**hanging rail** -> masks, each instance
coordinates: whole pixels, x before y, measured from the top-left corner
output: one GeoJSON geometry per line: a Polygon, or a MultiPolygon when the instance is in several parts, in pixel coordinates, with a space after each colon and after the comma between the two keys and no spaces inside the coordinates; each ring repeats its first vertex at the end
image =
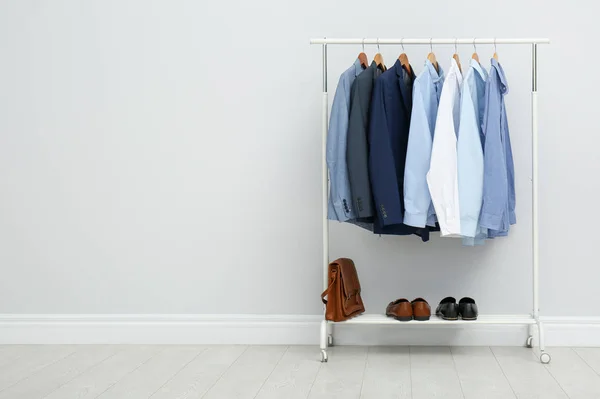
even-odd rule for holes
{"type": "Polygon", "coordinates": [[[449,44],[453,45],[456,44],[549,44],[550,40],[546,38],[460,38],[314,38],[310,40],[310,44],[375,44],[386,45],[401,44],[408,45],[412,44],[417,45],[423,45],[436,44],[434,45],[449,44]]]}

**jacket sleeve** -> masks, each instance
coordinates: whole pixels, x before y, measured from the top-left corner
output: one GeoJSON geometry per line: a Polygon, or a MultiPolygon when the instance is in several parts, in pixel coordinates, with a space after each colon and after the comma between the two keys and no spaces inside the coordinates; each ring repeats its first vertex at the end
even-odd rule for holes
{"type": "Polygon", "coordinates": [[[456,136],[454,118],[454,105],[457,87],[457,82],[450,77],[444,83],[437,116],[431,156],[430,169],[427,175],[427,181],[433,203],[440,227],[441,236],[460,235],[460,215],[458,199],[456,136]]]}
{"type": "Polygon", "coordinates": [[[461,233],[462,237],[476,237],[478,230],[480,213],[482,204],[484,163],[479,124],[479,119],[471,90],[475,90],[475,87],[471,87],[467,79],[463,84],[461,105],[460,120],[457,148],[458,178],[460,213],[461,233]]]}
{"type": "Polygon", "coordinates": [[[372,96],[371,106],[369,135],[370,153],[369,160],[372,189],[375,207],[382,225],[402,224],[403,220],[398,183],[387,121],[384,97],[384,85],[383,78],[379,78],[375,83],[372,96]]]}
{"type": "Polygon", "coordinates": [[[431,205],[431,198],[427,184],[426,177],[430,165],[432,142],[432,133],[426,112],[423,96],[418,80],[416,81],[413,90],[413,103],[409,133],[404,179],[404,198],[405,210],[403,223],[407,225],[424,228],[427,222],[429,209],[431,205]]]}
{"type": "Polygon", "coordinates": [[[346,157],[347,161],[348,175],[354,213],[359,218],[370,218],[374,215],[371,197],[371,186],[369,178],[368,166],[368,151],[367,132],[368,122],[367,118],[368,112],[362,108],[364,106],[368,107],[369,99],[364,97],[365,93],[361,91],[361,81],[357,81],[351,91],[350,125],[348,129],[348,137],[346,157]]]}
{"type": "Polygon", "coordinates": [[[330,190],[328,206],[328,219],[333,220],[345,221],[352,217],[350,205],[348,176],[347,176],[346,153],[346,145],[349,113],[347,100],[348,96],[346,83],[342,74],[335,93],[331,111],[326,151],[326,160],[329,171],[330,183],[330,190]]]}
{"type": "Polygon", "coordinates": [[[507,185],[507,173],[506,158],[501,136],[501,99],[497,84],[497,79],[492,68],[486,89],[486,99],[483,131],[485,138],[483,200],[480,223],[482,227],[493,230],[506,231],[509,226],[504,226],[503,219],[506,208],[508,194],[507,185]]]}

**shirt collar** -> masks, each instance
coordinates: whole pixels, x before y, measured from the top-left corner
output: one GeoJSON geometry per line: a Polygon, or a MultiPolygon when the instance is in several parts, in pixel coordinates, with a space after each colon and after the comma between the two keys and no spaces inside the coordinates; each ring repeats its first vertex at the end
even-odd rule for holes
{"type": "Polygon", "coordinates": [[[480,76],[483,81],[486,81],[488,77],[488,74],[478,61],[474,59],[470,59],[470,65],[480,76]]]}
{"type": "Polygon", "coordinates": [[[492,58],[491,61],[491,66],[496,69],[501,85],[500,89],[503,94],[504,94],[508,93],[508,89],[509,91],[508,85],[504,71],[502,67],[498,61],[494,58],[492,58]]]}
{"type": "Polygon", "coordinates": [[[433,64],[427,59],[425,62],[425,67],[428,71],[431,78],[431,79],[435,85],[436,84],[442,81],[444,77],[444,72],[438,62],[438,70],[437,72],[433,64]]]}
{"type": "Polygon", "coordinates": [[[354,76],[357,77],[363,70],[360,60],[357,58],[354,63],[354,76]]]}
{"type": "Polygon", "coordinates": [[[457,79],[457,80],[460,86],[462,84],[463,78],[462,74],[455,59],[451,57],[451,61],[450,74],[453,70],[456,75],[457,79]]]}

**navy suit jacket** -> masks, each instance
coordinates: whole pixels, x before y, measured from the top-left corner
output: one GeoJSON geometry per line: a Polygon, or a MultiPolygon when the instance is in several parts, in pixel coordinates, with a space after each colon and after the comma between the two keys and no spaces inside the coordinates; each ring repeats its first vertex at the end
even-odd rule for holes
{"type": "Polygon", "coordinates": [[[398,59],[395,64],[376,80],[372,95],[369,134],[369,170],[376,215],[374,225],[374,233],[403,235],[418,234],[425,242],[429,237],[429,229],[403,225],[404,205],[403,191],[404,183],[404,172],[408,141],[410,118],[412,107],[412,87],[415,76],[411,69],[410,73],[405,70],[398,59]]]}

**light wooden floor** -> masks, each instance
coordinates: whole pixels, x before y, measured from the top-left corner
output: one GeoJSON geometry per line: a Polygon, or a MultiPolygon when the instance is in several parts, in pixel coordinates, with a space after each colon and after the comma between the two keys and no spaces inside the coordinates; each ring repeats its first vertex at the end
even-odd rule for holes
{"type": "Polygon", "coordinates": [[[552,364],[545,366],[539,363],[532,349],[513,347],[337,347],[330,349],[328,363],[320,363],[319,349],[315,346],[129,346],[0,346],[0,399],[141,398],[165,399],[190,398],[228,399],[233,398],[285,399],[304,398],[407,398],[424,399],[437,398],[498,399],[511,398],[544,399],[565,398],[600,399],[600,348],[551,348],[552,364]]]}

